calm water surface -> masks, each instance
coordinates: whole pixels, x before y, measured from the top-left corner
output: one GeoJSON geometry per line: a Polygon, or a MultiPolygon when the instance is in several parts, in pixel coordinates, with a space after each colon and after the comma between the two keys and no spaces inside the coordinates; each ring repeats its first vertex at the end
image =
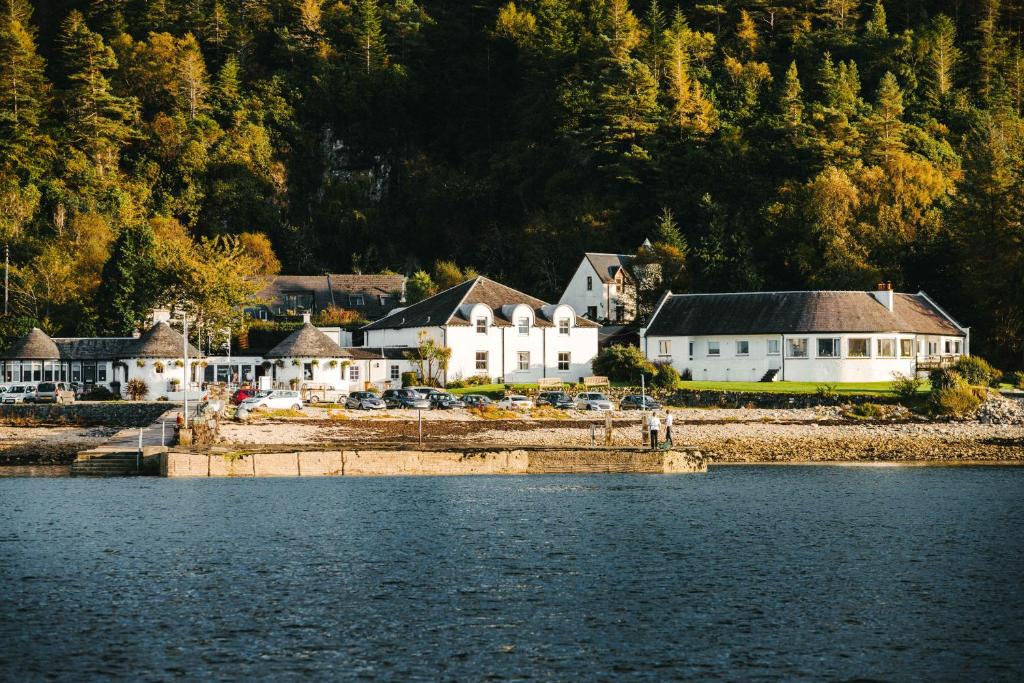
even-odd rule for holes
{"type": "Polygon", "coordinates": [[[699,476],[570,476],[247,480],[73,479],[0,479],[0,680],[217,678],[222,680],[281,679],[499,680],[844,679],[1020,680],[1024,673],[1024,468],[959,468],[727,467],[699,476]]]}

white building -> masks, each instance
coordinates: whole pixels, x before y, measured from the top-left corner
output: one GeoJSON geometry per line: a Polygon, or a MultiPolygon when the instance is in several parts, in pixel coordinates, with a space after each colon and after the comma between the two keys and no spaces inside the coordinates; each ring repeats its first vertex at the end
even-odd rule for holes
{"type": "MultiPolygon", "coordinates": [[[[364,327],[364,346],[394,352],[416,350],[422,335],[453,351],[447,369],[440,378],[443,383],[477,374],[510,383],[534,382],[541,378],[560,378],[567,382],[574,382],[591,373],[591,363],[598,350],[598,325],[578,316],[571,305],[547,303],[484,277],[477,277],[406,308],[397,309],[386,317],[364,327]]],[[[387,361],[390,375],[401,371],[401,363],[393,358],[387,361]]]]}
{"type": "Polygon", "coordinates": [[[881,285],[878,291],[817,291],[663,295],[647,327],[641,330],[641,347],[650,361],[668,363],[681,373],[690,372],[694,380],[739,381],[871,382],[892,380],[894,373],[910,374],[969,353],[969,332],[923,292],[912,294],[892,292],[891,286],[881,285]]]}
{"type": "Polygon", "coordinates": [[[569,305],[589,320],[613,323],[629,323],[636,317],[636,281],[631,269],[635,255],[598,253],[587,252],[584,256],[562,295],[558,303],[569,305]]]}

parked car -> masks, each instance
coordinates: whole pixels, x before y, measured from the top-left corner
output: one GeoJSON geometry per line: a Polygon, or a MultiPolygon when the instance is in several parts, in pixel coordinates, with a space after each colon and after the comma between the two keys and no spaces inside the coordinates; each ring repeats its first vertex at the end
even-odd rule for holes
{"type": "Polygon", "coordinates": [[[432,407],[436,409],[446,409],[465,408],[467,404],[450,393],[437,391],[431,394],[429,399],[432,407]]]}
{"type": "Polygon", "coordinates": [[[379,396],[372,392],[364,391],[351,392],[345,403],[345,407],[349,409],[366,410],[371,410],[386,409],[386,404],[379,396]]]}
{"type": "Polygon", "coordinates": [[[384,391],[381,397],[388,408],[429,409],[431,405],[430,401],[425,398],[418,392],[410,388],[403,388],[401,389],[389,389],[384,391]]]}
{"type": "Polygon", "coordinates": [[[577,409],[594,411],[605,410],[614,410],[613,403],[606,397],[602,394],[597,392],[585,392],[577,395],[575,399],[575,404],[577,409]]]}
{"type": "Polygon", "coordinates": [[[301,410],[303,406],[301,397],[298,391],[286,390],[274,390],[272,391],[260,391],[255,395],[247,399],[243,400],[239,407],[251,411],[259,408],[274,409],[288,409],[301,410]]]}
{"type": "Polygon", "coordinates": [[[419,394],[425,398],[429,398],[429,395],[433,392],[438,390],[433,387],[421,387],[404,387],[407,389],[415,392],[419,394]]]}
{"type": "Polygon", "coordinates": [[[75,393],[66,382],[43,382],[38,385],[35,397],[35,402],[40,403],[48,403],[69,404],[74,403],[76,398],[75,393]]]}
{"type": "Polygon", "coordinates": [[[620,410],[655,410],[661,408],[661,404],[656,401],[651,397],[638,394],[632,394],[624,397],[620,402],[620,410]]]}
{"type": "Polygon", "coordinates": [[[461,397],[462,401],[466,404],[467,407],[480,407],[493,404],[494,402],[487,396],[480,394],[466,394],[461,397]]]}
{"type": "Polygon", "coordinates": [[[517,409],[524,410],[532,408],[534,404],[531,400],[524,396],[520,395],[507,395],[496,403],[498,408],[507,409],[517,409]]]}
{"type": "Polygon", "coordinates": [[[258,393],[257,390],[250,388],[240,388],[232,394],[231,400],[234,405],[239,405],[244,401],[254,396],[258,393]]]}
{"type": "Polygon", "coordinates": [[[5,404],[30,403],[35,401],[36,385],[17,384],[9,387],[8,391],[2,394],[2,402],[5,404]]]}
{"type": "Polygon", "coordinates": [[[537,402],[537,406],[548,405],[560,409],[571,409],[575,405],[572,398],[563,391],[543,391],[538,395],[537,402]]]}

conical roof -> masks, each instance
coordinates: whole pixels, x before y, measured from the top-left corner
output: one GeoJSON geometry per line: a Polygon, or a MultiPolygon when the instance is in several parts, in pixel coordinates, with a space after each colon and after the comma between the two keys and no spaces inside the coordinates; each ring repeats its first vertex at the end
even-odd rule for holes
{"type": "Polygon", "coordinates": [[[33,328],[30,332],[20,338],[7,350],[0,354],[0,359],[53,360],[60,360],[60,353],[56,344],[48,335],[38,328],[33,328]]]}
{"type": "MultiPolygon", "coordinates": [[[[125,356],[137,358],[181,358],[183,349],[183,336],[172,328],[165,322],[158,322],[138,339],[134,344],[129,346],[126,350],[125,356]]],[[[195,347],[189,344],[188,355],[192,358],[198,358],[201,354],[195,347]]]]}
{"type": "Polygon", "coordinates": [[[337,358],[348,357],[349,354],[329,337],[310,323],[305,323],[302,327],[295,331],[265,354],[266,358],[337,358]]]}

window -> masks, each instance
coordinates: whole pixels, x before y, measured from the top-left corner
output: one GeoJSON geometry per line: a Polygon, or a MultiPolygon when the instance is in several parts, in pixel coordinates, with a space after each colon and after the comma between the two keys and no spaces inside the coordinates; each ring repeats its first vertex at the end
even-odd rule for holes
{"type": "Polygon", "coordinates": [[[286,292],[283,296],[283,307],[285,311],[302,312],[311,311],[314,303],[314,295],[310,292],[286,292]]]}
{"type": "Polygon", "coordinates": [[[592,291],[593,289],[593,277],[591,276],[587,276],[586,281],[586,287],[587,291],[592,291]]]}
{"type": "Polygon", "coordinates": [[[895,340],[890,338],[877,339],[877,356],[881,358],[896,358],[896,349],[895,340]]]}
{"type": "Polygon", "coordinates": [[[837,358],[841,356],[841,351],[840,340],[837,338],[817,338],[817,357],[822,358],[837,358]]]}
{"type": "Polygon", "coordinates": [[[400,380],[401,375],[400,366],[397,364],[391,364],[389,368],[389,376],[390,380],[395,381],[400,380]]]}
{"type": "Polygon", "coordinates": [[[558,320],[558,331],[559,335],[566,336],[570,335],[570,319],[566,318],[563,318],[558,320]]]}
{"type": "Polygon", "coordinates": [[[488,351],[477,351],[475,355],[475,369],[478,371],[482,371],[486,372],[488,369],[488,351]]]}
{"type": "MultiPolygon", "coordinates": [[[[72,365],[71,375],[72,377],[71,381],[76,382],[81,382],[81,365],[77,363],[72,365]]],[[[17,371],[14,381],[20,381],[17,371]]]]}
{"type": "Polygon", "coordinates": [[[530,327],[530,321],[529,317],[520,317],[517,322],[518,332],[519,335],[524,336],[529,335],[530,327]]]}
{"type": "Polygon", "coordinates": [[[208,383],[215,381],[215,374],[216,366],[211,365],[207,365],[204,369],[204,381],[208,383]]]}
{"type": "Polygon", "coordinates": [[[749,355],[749,340],[736,340],[736,356],[745,356],[749,355]]]}
{"type": "Polygon", "coordinates": [[[313,368],[312,363],[307,362],[303,364],[303,379],[307,381],[313,381],[313,368]]]}
{"type": "Polygon", "coordinates": [[[767,342],[767,355],[780,355],[780,341],[777,339],[769,339],[767,342]]]}
{"type": "Polygon", "coordinates": [[[620,322],[624,320],[625,316],[625,306],[619,303],[616,307],[616,320],[620,322]]]}
{"type": "Polygon", "coordinates": [[[387,308],[392,305],[394,300],[392,296],[381,295],[379,298],[380,304],[382,307],[387,308]]]}
{"type": "Polygon", "coordinates": [[[587,315],[588,319],[593,320],[597,319],[597,306],[587,306],[587,315]]]}
{"type": "Polygon", "coordinates": [[[806,358],[808,355],[808,340],[805,338],[795,338],[787,340],[787,357],[794,358],[806,358]]]}
{"type": "Polygon", "coordinates": [[[558,352],[558,371],[569,371],[570,367],[571,357],[570,352],[558,352]]]}
{"type": "Polygon", "coordinates": [[[360,307],[365,305],[365,299],[363,294],[354,294],[349,296],[349,306],[355,306],[360,307]]]}
{"type": "Polygon", "coordinates": [[[353,364],[349,366],[349,381],[360,381],[360,369],[358,365],[353,364]]]}
{"type": "Polygon", "coordinates": [[[945,340],[944,345],[944,353],[947,354],[951,354],[952,352],[952,345],[950,340],[945,340]]]}
{"type": "Polygon", "coordinates": [[[477,334],[487,334],[488,320],[486,317],[477,317],[475,325],[477,334]]]}
{"type": "Polygon", "coordinates": [[[928,355],[935,355],[937,352],[937,342],[928,342],[928,355]]]}
{"type": "Polygon", "coordinates": [[[671,356],[671,340],[658,340],[658,351],[659,355],[664,356],[671,356]]]}
{"type": "Polygon", "coordinates": [[[530,366],[530,353],[525,351],[521,351],[517,353],[518,361],[517,367],[519,371],[528,371],[530,366]]]}
{"type": "Polygon", "coordinates": [[[918,355],[922,354],[923,347],[923,343],[921,339],[916,340],[916,350],[918,355]]]}
{"type": "Polygon", "coordinates": [[[913,346],[915,341],[911,339],[902,339],[899,341],[900,347],[900,356],[904,358],[908,358],[914,356],[914,351],[913,346]]]}
{"type": "Polygon", "coordinates": [[[692,361],[692,358],[694,354],[694,342],[690,341],[688,344],[688,354],[692,361]]]}
{"type": "Polygon", "coordinates": [[[866,358],[870,357],[870,339],[866,338],[850,338],[847,343],[848,347],[848,356],[852,358],[866,358]]]}
{"type": "Polygon", "coordinates": [[[962,342],[958,340],[954,342],[954,353],[957,354],[961,354],[962,352],[962,342]]]}
{"type": "Polygon", "coordinates": [[[217,365],[219,366],[214,366],[216,371],[216,381],[219,383],[226,383],[228,380],[229,368],[225,365],[217,365]]]}
{"type": "Polygon", "coordinates": [[[707,344],[707,356],[720,356],[720,342],[716,341],[708,341],[707,344]]]}
{"type": "Polygon", "coordinates": [[[107,368],[105,363],[102,363],[97,366],[97,381],[102,382],[107,382],[107,368]]]}
{"type": "Polygon", "coordinates": [[[253,381],[254,377],[254,365],[242,365],[242,371],[241,380],[244,382],[249,382],[253,381]]]}

